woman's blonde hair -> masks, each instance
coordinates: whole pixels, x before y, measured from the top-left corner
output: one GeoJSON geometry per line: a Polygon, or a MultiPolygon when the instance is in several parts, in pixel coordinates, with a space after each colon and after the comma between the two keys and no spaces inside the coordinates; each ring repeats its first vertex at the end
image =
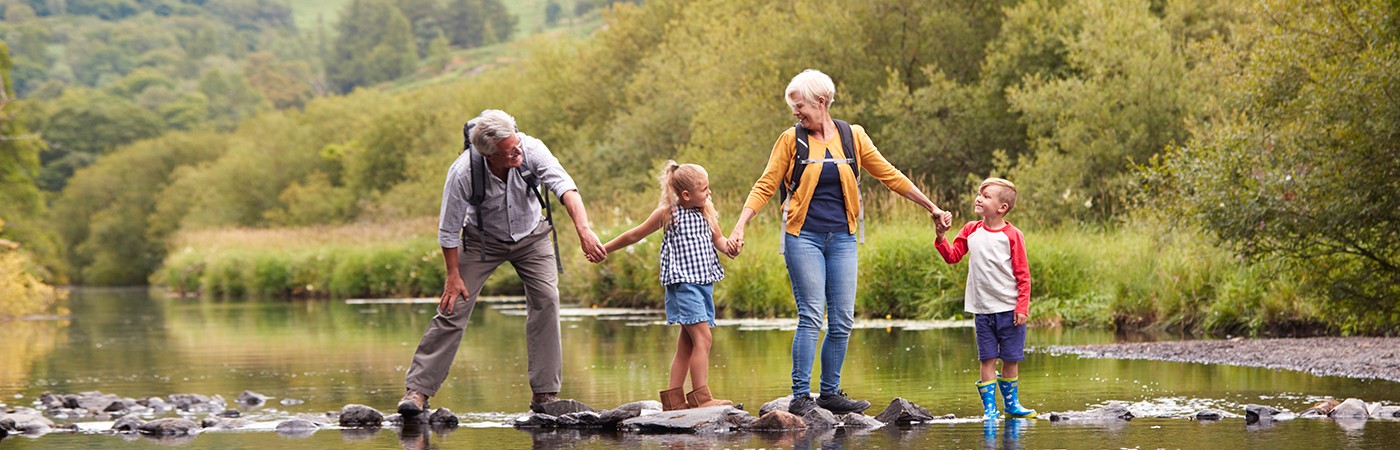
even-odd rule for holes
{"type": "MultiPolygon", "coordinates": [[[[661,197],[659,203],[659,207],[673,208],[678,206],[681,192],[688,191],[694,191],[701,183],[708,180],[708,173],[702,166],[695,164],[678,164],[673,160],[669,160],[664,163],[659,180],[661,187],[661,197]]],[[[717,212],[712,203],[708,199],[702,209],[702,213],[710,223],[717,223],[717,212]]],[[[668,228],[672,225],[670,220],[664,222],[664,227],[668,228]]]]}

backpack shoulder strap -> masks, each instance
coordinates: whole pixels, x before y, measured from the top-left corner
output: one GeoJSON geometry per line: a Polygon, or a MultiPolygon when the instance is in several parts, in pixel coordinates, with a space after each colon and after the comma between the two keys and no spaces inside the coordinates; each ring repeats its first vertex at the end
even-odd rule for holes
{"type": "Polygon", "coordinates": [[[857,152],[855,148],[853,132],[850,124],[844,121],[837,119],[833,119],[839,135],[843,150],[847,155],[852,171],[858,180],[860,175],[858,162],[859,160],[857,152]]]}
{"type": "Polygon", "coordinates": [[[466,150],[471,152],[470,159],[471,183],[471,192],[468,198],[468,202],[475,207],[479,207],[484,200],[485,195],[486,169],[486,163],[483,156],[471,149],[466,150]]]}
{"type": "Polygon", "coordinates": [[[795,145],[795,153],[792,160],[792,166],[788,180],[789,181],[780,187],[788,193],[795,192],[806,167],[805,161],[809,159],[810,153],[810,149],[808,141],[808,131],[799,123],[794,125],[796,142],[795,145]]]}

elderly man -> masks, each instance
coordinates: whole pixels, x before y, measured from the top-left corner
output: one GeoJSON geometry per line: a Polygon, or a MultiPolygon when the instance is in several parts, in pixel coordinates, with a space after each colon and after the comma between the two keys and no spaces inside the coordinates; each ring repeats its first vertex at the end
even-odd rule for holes
{"type": "Polygon", "coordinates": [[[526,332],[529,382],[533,392],[531,408],[537,411],[556,401],[561,385],[562,354],[559,321],[557,257],[550,244],[551,227],[542,216],[535,185],[557,196],[572,218],[583,252],[592,263],[604,260],[607,254],[595,233],[590,228],[586,210],[573,180],[541,141],[518,131],[514,118],[500,110],[486,110],[468,125],[469,145],[449,169],[443,191],[438,238],[446,267],[446,282],[436,315],[427,328],[414,355],[405,379],[406,391],[397,409],[405,418],[414,416],[428,409],[428,398],[436,394],[447,376],[483,283],[501,263],[511,262],[523,282],[527,305],[526,332]]]}

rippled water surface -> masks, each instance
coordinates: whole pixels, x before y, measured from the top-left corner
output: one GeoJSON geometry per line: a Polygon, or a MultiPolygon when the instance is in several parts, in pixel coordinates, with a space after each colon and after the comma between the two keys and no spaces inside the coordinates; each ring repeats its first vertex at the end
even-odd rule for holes
{"type": "MultiPolygon", "coordinates": [[[[1082,410],[1111,401],[1124,401],[1139,418],[1120,424],[1064,424],[1038,420],[995,422],[961,420],[852,433],[727,434],[695,436],[519,431],[504,425],[524,412],[529,399],[520,305],[492,302],[477,308],[450,378],[431,405],[453,409],[464,422],[461,428],[442,434],[426,430],[324,430],[296,438],[265,430],[294,414],[338,410],[347,403],[363,403],[390,413],[402,392],[402,377],[434,306],[426,303],[318,301],[303,302],[173,299],[143,290],[83,290],[74,293],[68,317],[0,323],[0,404],[31,406],[39,394],[96,391],[136,398],[185,393],[219,395],[230,402],[246,389],[272,397],[266,406],[243,412],[245,418],[263,423],[262,431],[210,432],[174,441],[89,433],[53,433],[38,437],[11,436],[0,442],[4,448],[386,448],[429,446],[443,448],[588,448],[592,447],[877,448],[1400,448],[1400,421],[1341,422],[1303,419],[1249,427],[1239,416],[1206,423],[1180,418],[1210,407],[1241,415],[1245,404],[1256,403],[1296,411],[1325,396],[1400,404],[1400,383],[1309,375],[1298,372],[1213,365],[1094,359],[1031,352],[1022,367],[1023,403],[1042,412],[1082,410]]],[[[977,376],[972,331],[965,323],[867,321],[852,336],[842,387],[854,397],[872,400],[871,415],[899,396],[937,413],[973,418],[980,410],[973,384],[977,376]]],[[[565,395],[602,409],[655,396],[664,386],[678,328],[665,326],[657,312],[568,309],[563,326],[565,395]]],[[[749,410],[788,392],[792,320],[728,320],[716,328],[711,385],[716,395],[745,403],[749,410]]],[[[1032,328],[1030,346],[1108,343],[1123,339],[1105,331],[1032,328]]],[[[85,418],[60,420],[96,430],[109,424],[85,418]]]]}

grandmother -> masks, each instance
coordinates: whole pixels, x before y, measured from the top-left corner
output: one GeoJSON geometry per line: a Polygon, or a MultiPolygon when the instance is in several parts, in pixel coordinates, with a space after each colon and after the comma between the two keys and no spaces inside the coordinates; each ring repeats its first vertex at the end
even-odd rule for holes
{"type": "Polygon", "coordinates": [[[863,214],[858,183],[859,168],[865,170],[888,188],[927,210],[933,219],[951,225],[951,214],[940,209],[907,178],[884,158],[861,126],[833,119],[829,111],[836,93],[832,79],[820,71],[808,69],[792,78],[783,96],[798,124],[783,131],[774,144],[765,169],[752,188],[730,236],[736,251],[743,251],[745,225],[776,193],[781,195],[784,226],[779,249],[784,255],[798,314],[798,326],[792,342],[791,400],[788,412],[801,416],[819,406],[836,414],[865,411],[871,402],[849,398],[840,388],[842,368],[854,320],[858,267],[857,242],[863,240],[863,214]],[[824,313],[828,328],[821,350],[820,396],[813,400],[810,393],[811,368],[817,356],[817,343],[824,313]]]}

